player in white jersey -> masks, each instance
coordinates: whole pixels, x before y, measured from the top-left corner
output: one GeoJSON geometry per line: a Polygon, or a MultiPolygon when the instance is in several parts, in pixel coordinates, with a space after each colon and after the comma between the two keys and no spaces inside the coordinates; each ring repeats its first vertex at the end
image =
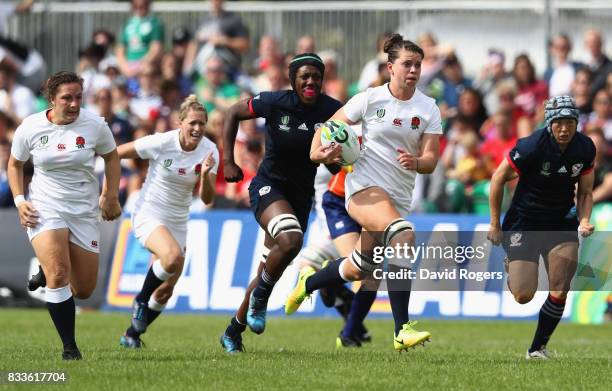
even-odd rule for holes
{"type": "Polygon", "coordinates": [[[73,296],[82,299],[89,297],[95,288],[97,279],[99,243],[99,213],[104,220],[112,220],[120,216],[121,210],[118,200],[120,166],[113,135],[103,118],[80,109],[83,93],[83,80],[73,72],[59,72],[48,79],[46,86],[48,100],[51,104],[51,109],[28,116],[17,129],[14,136],[8,168],[9,183],[19,212],[20,223],[26,230],[42,269],[40,276],[42,285],[46,285],[45,297],[50,315],[62,341],[64,349],[62,356],[65,360],[82,359],[75,340],[75,306],[73,296]],[[94,173],[94,154],[101,155],[105,162],[105,170],[108,182],[99,198],[99,185],[94,173]],[[34,175],[29,187],[29,200],[24,199],[23,166],[30,158],[34,167],[34,175]]]}
{"type": "Polygon", "coordinates": [[[199,196],[205,204],[209,204],[214,200],[216,175],[219,161],[219,153],[215,144],[204,136],[207,114],[206,110],[194,95],[190,95],[181,105],[179,114],[180,128],[164,133],[157,133],[120,146],[118,150],[121,158],[140,158],[149,160],[149,166],[146,178],[132,215],[132,222],[135,235],[142,245],[146,248],[157,258],[149,269],[141,290],[135,298],[131,324],[119,341],[125,348],[141,348],[140,336],[159,315],[172,295],[173,289],[181,274],[184,260],[189,212],[194,186],[199,185],[199,196]]]}
{"type": "MultiPolygon", "coordinates": [[[[439,152],[439,137],[442,133],[440,112],[433,99],[426,96],[416,88],[424,55],[422,49],[412,42],[403,40],[402,35],[394,34],[385,42],[385,51],[388,55],[387,67],[391,76],[391,83],[359,93],[332,117],[352,124],[361,121],[365,151],[346,178],[346,204],[349,214],[363,228],[360,240],[350,257],[331,262],[327,267],[316,273],[302,273],[295,289],[287,300],[286,313],[293,313],[312,291],[343,281],[362,280],[381,266],[373,261],[374,247],[379,244],[392,247],[408,245],[414,242],[413,225],[403,218],[409,211],[416,173],[427,174],[433,171],[437,163],[439,152]]],[[[430,333],[413,330],[414,322],[408,322],[408,306],[410,291],[409,279],[388,283],[389,297],[395,322],[394,347],[400,351],[430,339],[430,333]]],[[[325,157],[321,152],[319,135],[314,135],[310,159],[322,164],[334,156],[325,157]]],[[[389,271],[393,271],[398,267],[397,260],[387,258],[389,271]]]]}

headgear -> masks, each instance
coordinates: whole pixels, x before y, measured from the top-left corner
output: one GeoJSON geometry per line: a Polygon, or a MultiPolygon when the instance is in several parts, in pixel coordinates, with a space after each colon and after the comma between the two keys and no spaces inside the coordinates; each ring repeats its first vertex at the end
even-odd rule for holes
{"type": "Polygon", "coordinates": [[[552,122],[557,119],[566,118],[570,118],[576,120],[578,123],[579,116],[579,112],[572,97],[567,95],[563,95],[550,98],[545,105],[545,121],[547,129],[550,131],[552,122]]]}
{"type": "Polygon", "coordinates": [[[312,53],[302,53],[304,54],[299,54],[294,57],[289,64],[289,77],[291,85],[295,91],[295,82],[297,71],[301,66],[306,65],[311,65],[317,68],[321,72],[321,76],[323,77],[325,68],[324,64],[320,57],[316,54],[312,53]]]}

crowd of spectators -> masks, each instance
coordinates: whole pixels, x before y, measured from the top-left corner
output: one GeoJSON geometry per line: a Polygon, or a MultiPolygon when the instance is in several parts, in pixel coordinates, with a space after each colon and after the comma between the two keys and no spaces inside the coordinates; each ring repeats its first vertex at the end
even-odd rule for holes
{"type": "MultiPolygon", "coordinates": [[[[222,0],[211,0],[211,9],[194,32],[182,26],[171,30],[171,47],[164,46],[166,31],[163,21],[151,13],[151,0],[133,0],[131,14],[120,31],[97,30],[93,33],[90,44],[80,50],[75,68],[84,79],[84,106],[105,118],[119,144],[156,132],[164,132],[176,128],[179,103],[190,93],[195,93],[209,112],[207,136],[223,151],[221,134],[226,110],[234,103],[263,91],[290,89],[286,65],[293,54],[316,51],[326,64],[324,92],[344,102],[358,91],[385,84],[389,79],[382,43],[389,33],[381,34],[370,60],[366,62],[358,80],[348,80],[342,76],[342,58],[333,49],[319,48],[313,36],[306,35],[299,38],[290,52],[283,52],[278,37],[265,35],[256,43],[238,15],[224,10],[222,0]],[[257,57],[252,63],[245,60],[252,45],[257,48],[257,57]]],[[[443,117],[444,134],[440,161],[433,175],[419,177],[413,207],[418,211],[488,213],[488,182],[494,170],[518,139],[526,136],[543,123],[543,101],[552,95],[571,94],[581,110],[579,130],[590,136],[597,147],[594,202],[612,202],[612,61],[605,55],[601,32],[589,29],[583,32],[583,43],[590,56],[579,61],[571,57],[572,43],[568,36],[561,34],[551,39],[549,48],[552,61],[550,69],[536,70],[527,52],[508,60],[503,50],[492,48],[486,54],[486,64],[477,75],[464,75],[461,58],[450,45],[438,43],[433,33],[425,32],[414,39],[425,51],[419,88],[437,100],[443,117]]],[[[10,207],[12,203],[6,172],[12,134],[23,118],[47,106],[39,92],[44,61],[37,52],[3,36],[0,22],[0,206],[10,207]]],[[[238,184],[228,184],[218,175],[216,208],[242,208],[248,206],[248,186],[264,154],[264,124],[261,120],[241,121],[235,154],[246,178],[238,184]]],[[[123,161],[120,199],[127,210],[143,182],[147,167],[143,161],[123,161]]],[[[33,1],[22,1],[14,12],[27,12],[33,1]]],[[[201,210],[204,206],[194,202],[194,210],[201,210]]]]}

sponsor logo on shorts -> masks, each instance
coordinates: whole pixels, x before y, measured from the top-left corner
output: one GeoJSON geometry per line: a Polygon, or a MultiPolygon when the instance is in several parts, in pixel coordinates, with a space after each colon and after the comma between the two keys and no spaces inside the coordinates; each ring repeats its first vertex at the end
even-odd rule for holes
{"type": "Polygon", "coordinates": [[[85,140],[82,136],[78,136],[77,138],[76,136],[76,145],[78,149],[83,149],[85,146],[86,141],[85,140]]]}
{"type": "Polygon", "coordinates": [[[62,151],[66,150],[66,145],[61,143],[57,145],[57,149],[58,151],[62,151]]]}
{"type": "Polygon", "coordinates": [[[271,191],[271,187],[269,186],[265,186],[259,189],[259,195],[262,196],[266,195],[267,194],[271,191]]]}
{"type": "Polygon", "coordinates": [[[334,226],[336,229],[340,229],[344,228],[344,223],[343,221],[339,221],[335,223],[334,226]]]}
{"type": "Polygon", "coordinates": [[[421,121],[419,117],[415,116],[411,118],[411,129],[413,130],[417,130],[419,127],[421,123],[421,121]]]}
{"type": "Polygon", "coordinates": [[[401,127],[402,125],[402,119],[396,118],[393,121],[393,125],[396,126],[401,127]]]}
{"type": "Polygon", "coordinates": [[[575,177],[579,175],[583,167],[583,165],[582,163],[579,163],[572,165],[571,169],[572,171],[571,177],[575,177]]]}
{"type": "Polygon", "coordinates": [[[94,240],[92,241],[91,242],[91,247],[94,248],[98,248],[98,241],[94,240]]]}
{"type": "Polygon", "coordinates": [[[522,234],[519,232],[514,232],[510,237],[510,247],[517,247],[522,245],[521,241],[522,237],[522,234]]]}

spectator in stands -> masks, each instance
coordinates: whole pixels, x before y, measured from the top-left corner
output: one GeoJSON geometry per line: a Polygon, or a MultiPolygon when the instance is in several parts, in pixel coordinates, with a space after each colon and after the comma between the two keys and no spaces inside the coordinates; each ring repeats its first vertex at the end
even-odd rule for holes
{"type": "Polygon", "coordinates": [[[443,115],[443,117],[453,117],[456,113],[460,94],[467,88],[472,87],[472,80],[464,76],[461,63],[454,53],[450,53],[445,59],[443,68],[439,75],[439,77],[442,83],[442,93],[440,101],[441,108],[441,112],[447,111],[443,115]]]}
{"type": "Polygon", "coordinates": [[[495,49],[489,49],[487,60],[480,72],[478,76],[473,83],[474,88],[478,89],[482,95],[484,105],[488,112],[493,113],[499,111],[500,101],[498,86],[503,83],[507,84],[509,81],[513,81],[512,75],[505,71],[505,56],[502,51],[495,49]]]}
{"type": "Polygon", "coordinates": [[[110,88],[102,88],[96,92],[94,99],[95,108],[98,114],[103,117],[111,130],[115,139],[117,145],[123,144],[133,140],[133,126],[127,121],[117,116],[113,111],[113,102],[111,90],[110,88]]]}
{"type": "Polygon", "coordinates": [[[111,81],[109,77],[105,73],[100,71],[99,63],[103,60],[105,53],[104,47],[96,44],[90,44],[89,46],[83,49],[79,50],[79,61],[77,67],[77,73],[84,79],[83,90],[83,99],[85,106],[92,105],[97,89],[110,87],[111,81]]]}
{"type": "Polygon", "coordinates": [[[195,35],[196,40],[200,47],[195,60],[188,60],[195,65],[197,71],[203,76],[204,72],[203,65],[213,56],[221,58],[228,67],[228,72],[232,77],[241,69],[241,56],[250,49],[249,32],[239,15],[224,10],[223,6],[224,0],[211,0],[211,12],[201,23],[195,35]]]}
{"type": "Polygon", "coordinates": [[[384,52],[384,43],[393,33],[389,31],[387,31],[378,36],[376,46],[376,56],[368,61],[363,68],[360,75],[357,87],[358,91],[362,91],[375,84],[382,85],[377,83],[381,82],[379,78],[380,72],[379,64],[384,63],[386,68],[387,56],[384,52]]]}
{"type": "Polygon", "coordinates": [[[592,72],[592,79],[590,91],[591,98],[595,95],[595,93],[605,86],[606,81],[608,74],[612,73],[612,62],[606,55],[603,50],[603,42],[601,34],[598,30],[593,29],[585,30],[584,37],[584,44],[590,54],[586,64],[592,72]]]}
{"type": "Polygon", "coordinates": [[[196,82],[195,87],[195,92],[198,97],[199,101],[203,103],[209,113],[216,109],[222,110],[226,110],[233,104],[238,101],[240,94],[240,88],[235,84],[228,80],[224,61],[219,57],[212,57],[207,61],[204,76],[199,78],[196,82]]]}
{"type": "Polygon", "coordinates": [[[592,103],[590,97],[590,89],[592,77],[591,71],[586,66],[577,71],[571,87],[571,94],[575,101],[579,112],[578,130],[582,130],[586,124],[589,115],[592,111],[592,103]]]}
{"type": "Polygon", "coordinates": [[[146,63],[154,62],[159,60],[163,52],[164,28],[162,21],[150,13],[151,0],[132,0],[132,15],[123,27],[121,33],[121,37],[118,45],[116,51],[117,60],[122,74],[129,78],[137,77],[146,63]]]}
{"type": "MultiPolygon", "coordinates": [[[[475,131],[478,132],[487,118],[487,113],[482,101],[482,97],[478,91],[472,88],[465,88],[461,94],[460,93],[457,109],[457,116],[461,116],[469,123],[469,127],[475,131]]],[[[447,122],[447,129],[451,126],[455,116],[447,122]]]]}
{"type": "Polygon", "coordinates": [[[603,131],[601,128],[593,127],[586,130],[585,134],[591,138],[596,148],[596,153],[594,165],[593,203],[612,202],[612,157],[609,153],[610,143],[605,140],[603,131]]]}
{"type": "Polygon", "coordinates": [[[512,126],[512,119],[511,114],[501,111],[492,116],[489,127],[484,126],[487,137],[480,146],[480,155],[489,173],[489,178],[494,173],[496,168],[515,145],[517,140],[516,133],[512,126]]]}
{"type": "Polygon", "coordinates": [[[343,103],[347,102],[348,96],[348,83],[340,77],[338,69],[340,65],[339,63],[340,59],[338,53],[333,50],[326,50],[319,53],[320,57],[323,61],[325,66],[325,71],[322,89],[321,91],[343,103]]]}
{"type": "Polygon", "coordinates": [[[18,124],[23,119],[35,111],[35,98],[31,90],[22,85],[17,82],[17,69],[7,63],[2,62],[0,65],[0,111],[2,111],[12,119],[12,121],[18,124]]]}
{"type": "Polygon", "coordinates": [[[155,124],[154,131],[163,133],[164,132],[174,129],[177,123],[180,123],[179,114],[179,109],[183,100],[179,85],[173,80],[163,80],[160,85],[161,106],[155,120],[155,124]]]}
{"type": "Polygon", "coordinates": [[[172,46],[170,52],[175,58],[177,62],[177,66],[180,74],[186,78],[190,75],[190,70],[185,68],[187,67],[186,61],[187,53],[195,51],[197,47],[197,45],[193,39],[192,35],[189,29],[183,26],[176,26],[172,32],[172,46]]]}
{"type": "Polygon", "coordinates": [[[255,72],[264,72],[269,66],[278,65],[276,66],[282,65],[283,59],[283,55],[280,49],[280,45],[278,41],[274,36],[269,35],[265,35],[260,39],[257,59],[254,61],[253,68],[255,72]]]}
{"type": "Polygon", "coordinates": [[[286,73],[282,66],[276,65],[269,65],[263,73],[256,78],[254,82],[255,90],[253,93],[256,94],[262,91],[279,91],[285,89],[291,89],[289,81],[286,77],[286,73]]]}
{"type": "Polygon", "coordinates": [[[316,42],[313,36],[311,35],[306,35],[302,36],[297,40],[295,53],[297,54],[306,53],[316,53],[316,42]]]}
{"type": "Polygon", "coordinates": [[[545,81],[536,79],[535,69],[530,59],[527,54],[520,54],[515,59],[512,73],[518,89],[515,99],[515,103],[520,111],[521,116],[529,118],[534,126],[543,120],[544,102],[548,96],[548,87],[545,81]]]}
{"type": "Polygon", "coordinates": [[[549,51],[552,62],[551,67],[547,69],[544,75],[544,80],[549,84],[549,96],[569,95],[571,91],[571,84],[574,79],[576,71],[583,66],[583,64],[569,60],[569,54],[572,48],[572,44],[570,38],[564,34],[558,34],[550,40],[549,51]]]}
{"type": "Polygon", "coordinates": [[[139,89],[135,97],[132,98],[129,103],[129,111],[135,117],[131,120],[134,126],[144,126],[151,129],[156,118],[162,103],[160,95],[159,74],[159,70],[153,63],[147,63],[142,67],[138,77],[139,89]]]}
{"type": "Polygon", "coordinates": [[[593,101],[593,110],[590,114],[587,119],[586,129],[593,128],[598,128],[602,129],[605,138],[607,142],[612,143],[612,107],[611,98],[605,89],[601,89],[596,94],[593,101]]]}
{"type": "Polygon", "coordinates": [[[7,21],[13,14],[18,13],[24,13],[29,12],[32,6],[33,6],[34,0],[23,0],[16,2],[3,2],[0,6],[0,35],[6,34],[6,27],[7,21]]]}
{"type": "Polygon", "coordinates": [[[160,68],[161,76],[164,81],[170,81],[177,84],[179,88],[181,100],[188,96],[192,91],[192,83],[190,79],[182,74],[179,61],[173,52],[167,52],[162,56],[160,68]]]}
{"type": "Polygon", "coordinates": [[[390,82],[390,74],[388,69],[386,59],[378,64],[378,73],[376,79],[367,87],[376,87],[381,86],[389,82],[390,82]]]}
{"type": "Polygon", "coordinates": [[[444,61],[446,54],[444,49],[438,45],[437,40],[431,32],[423,32],[418,38],[418,44],[423,50],[425,55],[421,65],[421,74],[418,85],[421,90],[428,91],[427,87],[431,81],[441,70],[444,65],[444,61]]]}
{"type": "Polygon", "coordinates": [[[7,171],[7,166],[10,155],[10,138],[15,127],[13,120],[6,114],[0,110],[0,207],[8,207],[13,206],[12,197],[8,182],[7,171]]]}
{"type": "Polygon", "coordinates": [[[36,92],[40,91],[42,85],[46,79],[46,64],[40,53],[34,49],[21,44],[11,39],[0,36],[0,64],[5,64],[14,68],[17,72],[16,76],[18,83],[36,92]]]}

